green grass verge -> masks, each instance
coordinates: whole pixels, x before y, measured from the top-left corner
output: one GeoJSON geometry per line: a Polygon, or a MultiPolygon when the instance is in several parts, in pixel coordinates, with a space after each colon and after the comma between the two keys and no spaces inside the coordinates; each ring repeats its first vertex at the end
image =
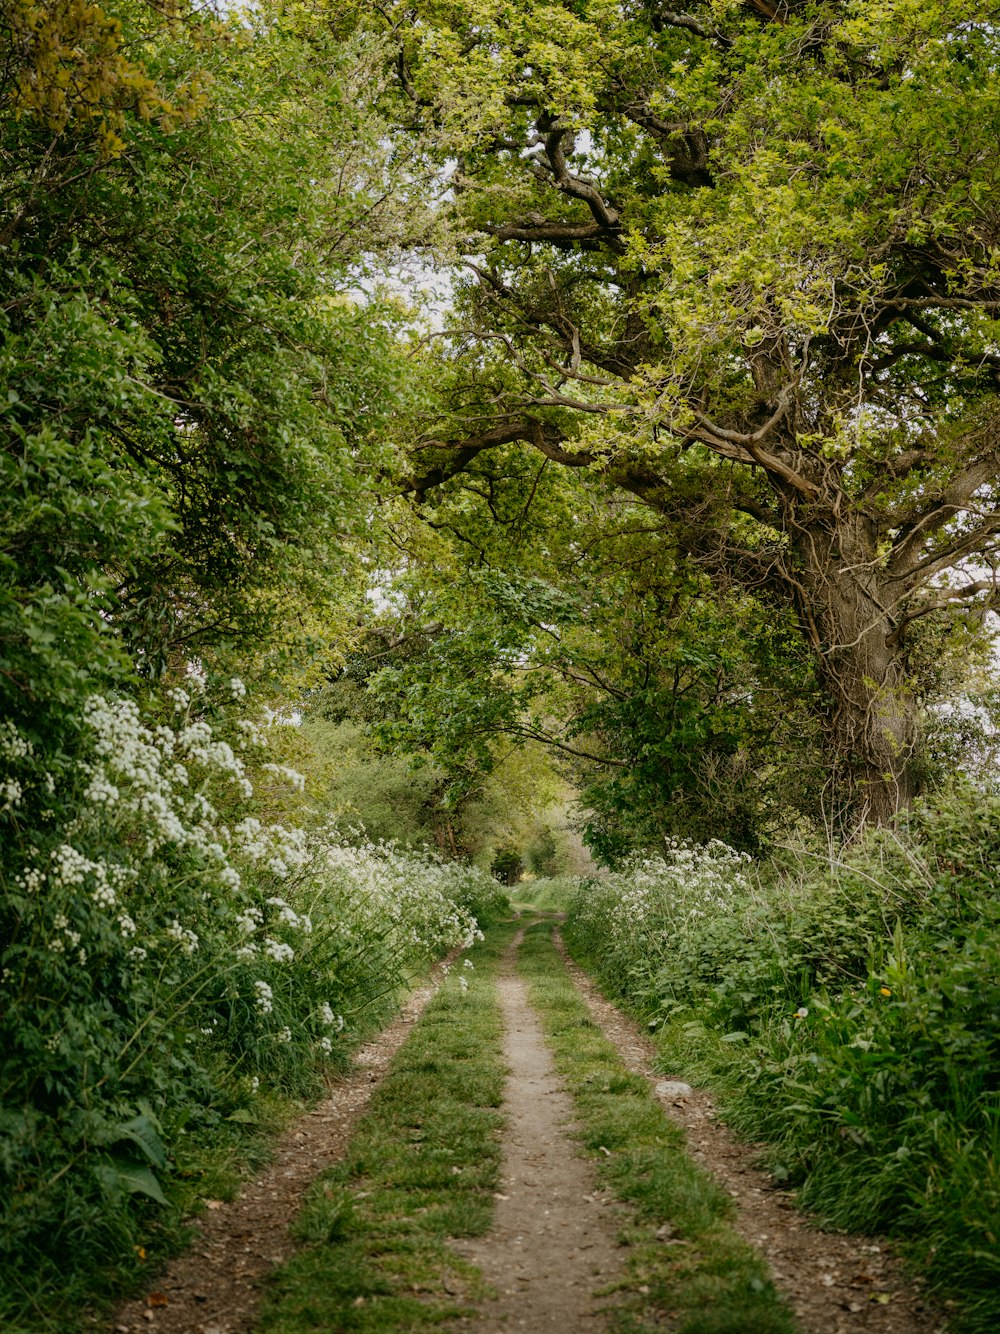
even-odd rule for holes
{"type": "Polygon", "coordinates": [[[541,878],[517,884],[508,891],[512,906],[522,912],[528,909],[532,909],[542,912],[567,912],[575,894],[579,891],[580,879],[575,876],[557,876],[541,878]]]}
{"type": "Polygon", "coordinates": [[[685,1152],[683,1131],[669,1120],[644,1079],[629,1072],[611,1043],[602,1036],[552,944],[550,924],[528,928],[518,965],[528,984],[531,1003],[538,1009],[560,1073],[574,1098],[584,1150],[594,1159],[602,1182],[633,1207],[632,1221],[622,1235],[629,1248],[623,1299],[612,1315],[612,1328],[621,1333],[666,1328],[678,1334],[794,1334],[798,1326],[771,1282],[764,1259],[729,1226],[733,1201],[685,1152]]]}
{"type": "Polygon", "coordinates": [[[506,1071],[502,1054],[502,1022],[494,979],[496,962],[513,935],[514,926],[502,926],[469,953],[475,969],[456,967],[400,1050],[357,1127],[345,1160],[317,1178],[294,1231],[304,1247],[272,1277],[271,1294],[258,1323],[259,1334],[302,1334],[306,1331],[410,1331],[437,1325],[469,1310],[469,1303],[485,1295],[478,1271],[449,1248],[448,1238],[480,1236],[490,1227],[501,1161],[501,1106],[506,1071]]]}

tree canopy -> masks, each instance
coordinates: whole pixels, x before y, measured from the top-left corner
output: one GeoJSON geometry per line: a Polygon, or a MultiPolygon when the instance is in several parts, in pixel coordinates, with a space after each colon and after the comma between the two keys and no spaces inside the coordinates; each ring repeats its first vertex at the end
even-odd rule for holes
{"type": "MultiPolygon", "coordinates": [[[[454,319],[428,349],[438,393],[410,424],[408,488],[431,521],[448,526],[476,565],[476,525],[531,502],[534,528],[564,544],[585,540],[571,522],[550,524],[533,479],[544,461],[573,472],[588,495],[631,498],[656,530],[657,555],[708,589],[794,624],[817,686],[810,712],[823,733],[828,794],[847,822],[890,818],[920,787],[921,710],[932,696],[949,646],[973,634],[996,598],[998,434],[998,46],[989,12],[975,3],[695,3],[679,14],[654,4],[415,3],[359,7],[364,20],[393,44],[397,122],[450,179],[452,243],[459,261],[454,319]]],[[[789,675],[776,658],[765,673],[784,688],[795,683],[789,675]]]]}
{"type": "Polygon", "coordinates": [[[111,11],[72,2],[55,6],[13,5],[4,8],[0,162],[3,171],[2,396],[0,607],[0,692],[5,714],[43,734],[56,716],[71,717],[85,691],[136,672],[150,680],[182,669],[192,656],[230,649],[276,661],[285,647],[335,642],[346,623],[340,607],[357,586],[357,538],[365,530],[379,425],[402,394],[395,300],[358,300],[358,267],[373,246],[388,247],[412,226],[397,185],[404,167],[393,162],[361,107],[381,62],[337,41],[299,6],[271,6],[267,16],[219,19],[202,6],[121,3],[111,11]]]}

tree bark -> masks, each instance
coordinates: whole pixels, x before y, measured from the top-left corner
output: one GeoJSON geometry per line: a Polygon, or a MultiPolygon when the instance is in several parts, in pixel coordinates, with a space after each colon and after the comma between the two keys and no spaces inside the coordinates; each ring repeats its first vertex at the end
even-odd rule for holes
{"type": "Polygon", "coordinates": [[[818,680],[829,701],[822,725],[829,768],[827,804],[838,825],[849,830],[871,823],[882,825],[910,806],[919,789],[915,761],[919,737],[919,705],[911,684],[905,636],[899,633],[898,586],[887,576],[877,554],[878,535],[875,526],[856,513],[836,522],[810,525],[797,533],[787,574],[800,624],[815,654],[818,680]]]}

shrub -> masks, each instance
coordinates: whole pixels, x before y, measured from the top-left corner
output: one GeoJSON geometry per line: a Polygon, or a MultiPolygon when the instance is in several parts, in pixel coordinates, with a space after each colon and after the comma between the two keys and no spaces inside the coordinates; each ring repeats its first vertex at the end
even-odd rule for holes
{"type": "Polygon", "coordinates": [[[342,1059],[343,1039],[383,1018],[409,976],[443,951],[477,935],[476,911],[497,912],[498,890],[486,875],[383,845],[346,846],[335,829],[262,822],[253,812],[253,773],[270,782],[301,783],[294,771],[260,758],[266,736],[253,720],[221,714],[215,726],[191,711],[209,704],[178,688],[165,701],[172,715],[144,713],[132,699],[90,696],[79,724],[79,757],[52,774],[30,738],[8,721],[0,732],[0,821],[5,826],[0,871],[0,1253],[9,1290],[69,1271],[81,1274],[132,1251],[138,1226],[172,1197],[181,1136],[204,1136],[226,1122],[255,1121],[254,1103],[269,1087],[299,1094],[318,1087],[323,1066],[342,1059]]]}
{"type": "Polygon", "coordinates": [[[833,862],[799,856],[752,877],[736,856],[713,849],[677,849],[665,863],[642,863],[578,892],[567,931],[573,948],[594,960],[606,985],[633,1004],[660,1030],[665,1058],[717,1082],[734,1122],[752,1137],[768,1139],[776,1172],[799,1187],[800,1197],[838,1226],[882,1231],[901,1237],[937,1288],[962,1303],[959,1328],[986,1331],[1000,1320],[998,1135],[1000,1131],[1000,901],[995,880],[1000,857],[1000,799],[968,793],[919,809],[899,831],[877,831],[833,862]]]}

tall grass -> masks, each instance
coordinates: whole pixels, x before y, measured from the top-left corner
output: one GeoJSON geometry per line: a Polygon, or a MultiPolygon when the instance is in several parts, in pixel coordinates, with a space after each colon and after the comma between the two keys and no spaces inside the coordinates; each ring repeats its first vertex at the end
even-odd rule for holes
{"type": "Polygon", "coordinates": [[[898,1236],[936,1293],[957,1305],[954,1328],[982,1333],[1000,1327],[1000,1074],[1000,798],[959,797],[919,812],[900,831],[875,833],[838,858],[791,855],[757,874],[721,848],[683,849],[582,888],[572,907],[566,937],[612,992],[627,1000],[657,1030],[665,1062],[716,1084],[730,1118],[752,1138],[767,1139],[773,1168],[834,1225],[898,1236]]]}

